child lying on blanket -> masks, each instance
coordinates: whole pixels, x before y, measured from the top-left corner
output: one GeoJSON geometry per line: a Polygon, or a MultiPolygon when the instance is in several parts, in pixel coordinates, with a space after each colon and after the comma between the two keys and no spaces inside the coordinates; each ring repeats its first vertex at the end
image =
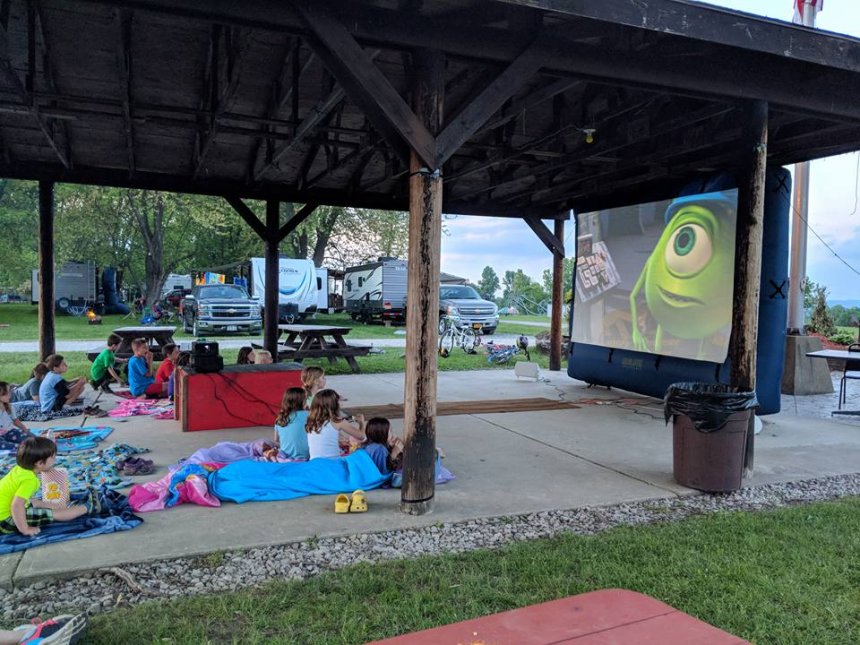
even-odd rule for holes
{"type": "Polygon", "coordinates": [[[349,437],[361,444],[365,439],[363,415],[357,415],[356,419],[348,420],[340,415],[340,397],[334,390],[325,389],[316,393],[312,402],[305,428],[307,434],[310,459],[321,458],[331,458],[341,456],[341,450],[339,446],[339,432],[343,432],[349,437]]]}
{"type": "Polygon", "coordinates": [[[291,387],[284,392],[280,410],[275,422],[274,433],[275,444],[286,458],[309,460],[308,436],[305,430],[305,426],[308,418],[308,412],[304,410],[305,400],[305,392],[303,388],[291,387]]]}
{"type": "Polygon", "coordinates": [[[32,499],[41,486],[38,474],[45,473],[53,469],[56,459],[57,448],[55,443],[49,439],[41,437],[29,437],[20,444],[16,457],[16,465],[0,481],[0,534],[5,534],[18,532],[26,536],[34,536],[40,533],[40,527],[55,521],[69,521],[91,512],[98,512],[98,496],[92,493],[87,505],[77,505],[66,508],[57,508],[42,500],[32,499]]]}

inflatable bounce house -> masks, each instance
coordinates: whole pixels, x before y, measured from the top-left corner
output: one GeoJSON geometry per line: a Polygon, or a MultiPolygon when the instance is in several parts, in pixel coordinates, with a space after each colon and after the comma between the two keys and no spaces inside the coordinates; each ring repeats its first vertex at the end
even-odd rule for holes
{"type": "MultiPolygon", "coordinates": [[[[738,182],[732,175],[720,175],[688,184],[676,199],[576,215],[577,257],[568,374],[576,379],[662,398],[669,384],[682,381],[729,383],[730,373],[728,354],[732,314],[738,182]]],[[[765,196],[756,380],[760,415],[778,412],[780,408],[780,388],[784,358],[788,286],[788,239],[791,177],[787,169],[768,170],[765,196]]]]}

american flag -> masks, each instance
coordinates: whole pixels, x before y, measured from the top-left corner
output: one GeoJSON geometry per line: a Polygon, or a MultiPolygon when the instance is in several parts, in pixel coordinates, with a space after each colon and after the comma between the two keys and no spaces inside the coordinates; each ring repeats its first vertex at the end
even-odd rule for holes
{"type": "Polygon", "coordinates": [[[794,0],[794,13],[793,22],[797,24],[802,24],[802,13],[804,4],[812,7],[816,16],[823,8],[823,4],[824,0],[794,0]]]}

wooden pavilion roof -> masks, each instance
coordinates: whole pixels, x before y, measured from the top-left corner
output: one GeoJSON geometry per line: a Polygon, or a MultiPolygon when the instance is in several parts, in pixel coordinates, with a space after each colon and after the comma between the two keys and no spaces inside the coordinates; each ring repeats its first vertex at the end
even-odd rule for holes
{"type": "Polygon", "coordinates": [[[134,187],[229,196],[407,210],[407,141],[432,170],[442,168],[445,212],[507,216],[563,217],[570,208],[583,210],[665,197],[697,173],[737,168],[743,101],[762,98],[770,102],[768,162],[781,165],[860,149],[860,40],[681,0],[575,2],[571,0],[242,0],[0,0],[0,176],[134,187]],[[409,109],[412,49],[439,49],[445,54],[445,129],[437,139],[429,138],[409,109]]]}

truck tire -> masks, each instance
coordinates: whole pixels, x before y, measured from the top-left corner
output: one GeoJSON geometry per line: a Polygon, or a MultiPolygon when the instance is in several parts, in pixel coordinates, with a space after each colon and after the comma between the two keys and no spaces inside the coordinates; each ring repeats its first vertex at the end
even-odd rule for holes
{"type": "Polygon", "coordinates": [[[68,310],[71,304],[69,298],[62,297],[57,300],[57,306],[60,310],[64,311],[68,310]]]}
{"type": "Polygon", "coordinates": [[[199,332],[198,327],[198,319],[195,317],[193,321],[192,331],[192,335],[196,338],[197,338],[199,334],[197,333],[199,332]]]}

